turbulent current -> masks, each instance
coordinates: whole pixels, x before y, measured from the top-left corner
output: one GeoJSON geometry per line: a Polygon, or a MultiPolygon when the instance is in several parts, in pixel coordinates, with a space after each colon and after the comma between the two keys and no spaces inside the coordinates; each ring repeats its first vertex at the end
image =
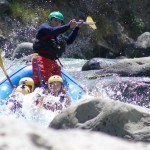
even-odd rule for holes
{"type": "MultiPolygon", "coordinates": [[[[83,65],[87,60],[79,59],[72,59],[67,58],[63,59],[60,59],[62,63],[65,70],[76,80],[78,84],[84,88],[87,93],[85,97],[82,99],[86,98],[90,98],[91,96],[104,98],[108,97],[111,99],[120,101],[126,103],[130,103],[136,105],[142,106],[143,107],[150,108],[150,78],[141,77],[137,78],[133,77],[121,77],[114,75],[106,77],[96,78],[97,79],[91,78],[90,80],[87,76],[92,75],[96,72],[94,71],[81,71],[81,68],[83,65]]],[[[31,103],[34,98],[34,96],[22,96],[24,97],[19,97],[17,98],[26,102],[22,104],[24,105],[22,110],[23,114],[18,112],[14,114],[11,113],[7,111],[4,111],[5,107],[6,106],[1,106],[0,108],[1,116],[6,115],[6,116],[11,115],[11,116],[23,119],[41,126],[47,127],[53,118],[59,113],[58,111],[54,111],[54,112],[37,108],[38,107],[33,107],[32,103],[31,103]]],[[[13,70],[21,65],[30,64],[31,57],[26,56],[21,59],[17,60],[17,59],[12,61],[5,58],[3,58],[5,68],[6,68],[8,74],[12,72],[13,70]]],[[[0,81],[2,81],[5,77],[4,73],[0,69],[0,81]]]]}

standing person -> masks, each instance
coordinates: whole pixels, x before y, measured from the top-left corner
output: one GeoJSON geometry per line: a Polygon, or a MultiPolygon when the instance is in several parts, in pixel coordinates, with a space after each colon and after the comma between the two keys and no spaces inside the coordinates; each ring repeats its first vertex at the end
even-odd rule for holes
{"type": "Polygon", "coordinates": [[[36,105],[40,107],[42,107],[48,110],[54,111],[61,110],[64,108],[66,108],[71,105],[71,101],[66,92],[63,84],[63,80],[60,76],[56,75],[53,75],[55,76],[51,76],[48,80],[48,92],[45,96],[41,97],[39,97],[36,101],[36,105]]]}
{"type": "Polygon", "coordinates": [[[50,13],[48,17],[48,19],[49,23],[44,23],[40,26],[36,36],[36,40],[33,45],[33,49],[35,53],[38,53],[38,57],[36,58],[33,57],[32,60],[33,74],[33,78],[36,86],[40,84],[38,73],[40,71],[42,78],[43,81],[46,82],[50,76],[54,75],[58,75],[61,76],[61,67],[57,64],[56,59],[57,61],[60,56],[61,58],[62,53],[65,52],[66,45],[72,44],[76,37],[78,33],[79,27],[80,26],[83,24],[83,20],[80,20],[81,24],[77,24],[75,19],[70,20],[70,22],[64,25],[62,25],[64,21],[64,17],[63,14],[58,11],[53,11],[55,12],[50,13]],[[68,36],[61,35],[64,33],[69,30],[73,30],[72,31],[68,36]],[[38,61],[38,68],[37,66],[36,61],[38,61]]]}

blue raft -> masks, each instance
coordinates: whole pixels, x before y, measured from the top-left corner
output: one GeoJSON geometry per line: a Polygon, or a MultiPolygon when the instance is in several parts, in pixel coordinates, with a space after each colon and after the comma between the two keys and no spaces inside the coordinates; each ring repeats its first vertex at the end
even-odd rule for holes
{"type": "MultiPolygon", "coordinates": [[[[85,93],[85,92],[81,86],[63,69],[61,69],[63,81],[64,81],[64,85],[66,89],[68,94],[72,101],[75,101],[81,99],[85,93]]],[[[32,77],[33,72],[32,71],[32,66],[30,65],[28,66],[24,66],[18,69],[11,74],[9,76],[13,84],[17,87],[20,79],[24,77],[32,77]]],[[[0,83],[0,100],[4,100],[5,98],[7,101],[8,96],[11,94],[13,89],[12,88],[8,80],[6,79],[5,79],[1,82],[0,83]]]]}

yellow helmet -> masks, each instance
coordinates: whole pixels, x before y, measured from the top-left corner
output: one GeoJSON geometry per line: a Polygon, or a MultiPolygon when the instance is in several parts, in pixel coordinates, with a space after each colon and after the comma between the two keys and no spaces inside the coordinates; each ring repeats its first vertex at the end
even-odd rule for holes
{"type": "Polygon", "coordinates": [[[30,90],[28,86],[24,85],[19,85],[16,89],[15,91],[20,92],[24,95],[31,93],[30,92],[30,90]]]}
{"type": "Polygon", "coordinates": [[[32,78],[28,77],[25,77],[21,79],[20,78],[19,85],[24,84],[28,86],[31,86],[31,92],[35,91],[34,90],[34,82],[32,78]]]}
{"type": "Polygon", "coordinates": [[[60,82],[63,83],[63,79],[59,76],[57,75],[53,75],[55,76],[51,76],[48,80],[48,83],[56,82],[60,82]]]}

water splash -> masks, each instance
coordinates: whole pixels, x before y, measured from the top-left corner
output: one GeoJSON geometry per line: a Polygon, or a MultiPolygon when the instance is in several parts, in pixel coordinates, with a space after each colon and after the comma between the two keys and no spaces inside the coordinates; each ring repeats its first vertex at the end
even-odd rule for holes
{"type": "Polygon", "coordinates": [[[139,77],[132,78],[124,77],[126,78],[120,77],[109,77],[109,78],[101,80],[100,79],[100,83],[97,83],[96,87],[97,91],[101,92],[104,95],[108,97],[109,97],[114,100],[118,100],[125,103],[135,104],[136,105],[148,108],[150,108],[150,79],[148,78],[137,78],[139,77]]]}
{"type": "MultiPolygon", "coordinates": [[[[60,113],[62,110],[66,109],[66,107],[64,103],[62,101],[61,105],[62,105],[61,109],[57,109],[57,107],[56,107],[52,110],[48,110],[43,107],[41,107],[35,103],[38,98],[42,96],[45,96],[45,94],[42,94],[42,90],[41,88],[37,88],[37,90],[34,90],[36,91],[32,93],[27,95],[23,95],[20,93],[14,93],[16,94],[9,97],[10,100],[12,97],[16,99],[21,105],[22,106],[15,109],[11,109],[13,110],[8,109],[7,105],[4,105],[0,106],[0,115],[3,116],[10,116],[15,118],[22,119],[34,124],[44,127],[48,127],[50,123],[56,115],[60,113]]],[[[59,99],[59,97],[56,97],[50,96],[48,97],[44,97],[43,101],[46,102],[46,101],[50,101],[52,106],[55,106],[56,102],[58,105],[59,99]]]]}
{"type": "Polygon", "coordinates": [[[3,49],[5,53],[5,57],[11,58],[11,55],[14,50],[17,46],[17,44],[21,44],[19,43],[26,41],[26,42],[30,42],[32,43],[35,37],[37,30],[36,31],[37,25],[37,23],[31,25],[29,25],[25,27],[20,27],[19,29],[19,27],[12,30],[11,34],[9,34],[9,40],[5,42],[4,47],[3,45],[3,49]]]}

